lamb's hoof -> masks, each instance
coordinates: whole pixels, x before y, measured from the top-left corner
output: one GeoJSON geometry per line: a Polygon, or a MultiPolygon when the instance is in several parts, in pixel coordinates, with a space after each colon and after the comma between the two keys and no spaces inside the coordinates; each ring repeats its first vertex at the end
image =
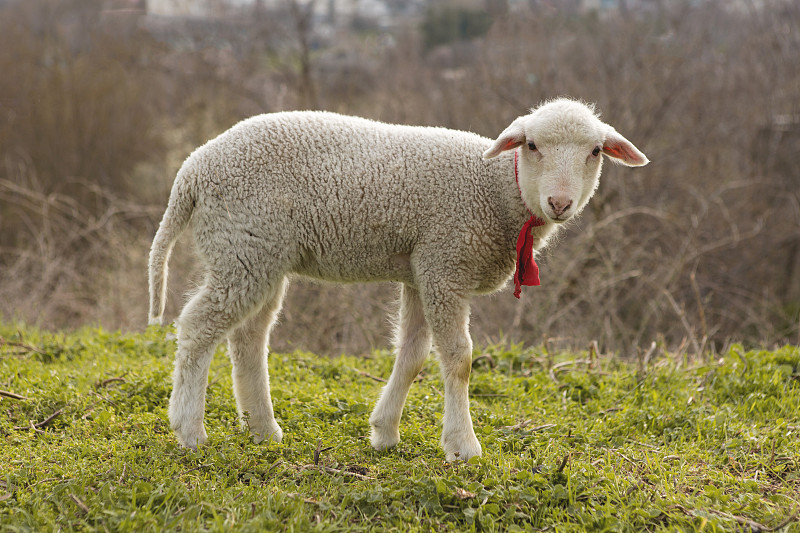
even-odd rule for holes
{"type": "Polygon", "coordinates": [[[386,450],[395,446],[400,442],[400,438],[399,429],[387,429],[374,426],[373,425],[371,433],[371,444],[375,450],[380,451],[386,450]]]}
{"type": "Polygon", "coordinates": [[[446,455],[446,461],[451,462],[462,461],[466,462],[473,457],[482,455],[482,449],[480,443],[474,435],[470,435],[460,439],[444,439],[442,444],[446,455]]]}
{"type": "Polygon", "coordinates": [[[202,424],[199,427],[189,431],[184,431],[183,428],[174,428],[176,436],[180,445],[195,451],[201,446],[205,444],[207,440],[207,435],[205,429],[202,424]]]}
{"type": "Polygon", "coordinates": [[[283,434],[282,430],[278,425],[273,428],[268,430],[262,431],[253,431],[251,428],[251,433],[253,436],[253,441],[257,444],[266,441],[268,442],[271,441],[275,443],[280,443],[282,440],[283,434]]]}

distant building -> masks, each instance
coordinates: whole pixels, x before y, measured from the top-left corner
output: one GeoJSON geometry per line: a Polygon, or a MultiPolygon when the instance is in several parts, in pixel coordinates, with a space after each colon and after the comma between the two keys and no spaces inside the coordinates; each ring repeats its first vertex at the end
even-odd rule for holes
{"type": "Polygon", "coordinates": [[[102,5],[103,11],[106,12],[134,13],[143,14],[146,10],[146,0],[105,0],[102,5]]]}
{"type": "MultiPolygon", "coordinates": [[[[405,18],[419,16],[429,7],[448,6],[471,10],[487,10],[495,12],[517,12],[545,8],[576,12],[619,12],[661,9],[684,0],[313,0],[314,17],[317,21],[339,26],[346,25],[355,20],[375,21],[379,26],[389,26],[405,18]]],[[[250,10],[284,11],[294,2],[303,7],[308,6],[312,0],[106,0],[116,6],[136,6],[151,15],[167,17],[200,18],[215,18],[250,10]]],[[[761,9],[766,0],[689,0],[690,5],[699,6],[710,1],[719,1],[720,5],[728,9],[738,10],[761,9]]],[[[788,3],[796,0],[782,0],[788,3]]]]}
{"type": "MultiPolygon", "coordinates": [[[[146,0],[147,4],[146,9],[148,14],[153,15],[169,17],[210,17],[219,16],[223,10],[229,6],[227,0],[146,0]]],[[[238,0],[232,0],[232,3],[238,3],[238,0]]]]}
{"type": "MultiPolygon", "coordinates": [[[[148,14],[172,17],[215,17],[233,11],[245,9],[283,10],[289,7],[291,0],[146,0],[148,14]]],[[[369,19],[379,19],[391,16],[397,12],[404,10],[408,4],[425,4],[423,0],[315,0],[314,7],[315,17],[332,19],[339,17],[348,20],[358,17],[369,19]]],[[[308,5],[309,0],[297,0],[298,4],[302,6],[308,5]]]]}

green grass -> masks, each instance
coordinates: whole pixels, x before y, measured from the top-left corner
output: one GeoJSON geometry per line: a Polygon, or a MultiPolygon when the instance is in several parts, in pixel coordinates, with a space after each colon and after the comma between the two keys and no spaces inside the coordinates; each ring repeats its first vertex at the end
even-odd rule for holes
{"type": "Polygon", "coordinates": [[[155,531],[159,530],[324,531],[719,531],[800,530],[800,348],[745,352],[740,346],[712,359],[687,363],[683,357],[662,355],[645,368],[609,356],[588,362],[586,353],[550,356],[538,348],[492,346],[479,352],[492,356],[475,361],[471,385],[473,418],[485,455],[466,464],[447,464],[438,443],[443,400],[437,364],[432,357],[410,395],[401,426],[402,443],[394,450],[378,453],[369,446],[368,416],[382,385],[373,376],[388,377],[393,360],[389,353],[327,359],[307,353],[271,354],[270,363],[275,409],[284,431],[284,443],[256,445],[238,427],[230,377],[230,364],[221,347],[211,365],[206,416],[209,444],[196,453],[178,447],[166,417],[174,343],[165,339],[166,329],[153,328],[140,335],[126,335],[95,330],[58,334],[0,325],[0,531],[155,531]]]}

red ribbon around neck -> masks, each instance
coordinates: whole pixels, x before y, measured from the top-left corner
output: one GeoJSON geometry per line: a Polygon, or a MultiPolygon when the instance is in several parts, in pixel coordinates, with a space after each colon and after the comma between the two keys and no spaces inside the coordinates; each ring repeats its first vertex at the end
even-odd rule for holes
{"type": "MultiPolygon", "coordinates": [[[[535,261],[533,253],[534,239],[531,233],[532,228],[545,225],[544,221],[531,213],[531,217],[523,226],[519,233],[516,246],[517,252],[516,268],[514,278],[515,287],[514,296],[519,299],[521,294],[521,286],[540,286],[539,269],[535,261]]],[[[514,168],[516,181],[519,188],[518,165],[518,152],[515,152],[514,168]]]]}

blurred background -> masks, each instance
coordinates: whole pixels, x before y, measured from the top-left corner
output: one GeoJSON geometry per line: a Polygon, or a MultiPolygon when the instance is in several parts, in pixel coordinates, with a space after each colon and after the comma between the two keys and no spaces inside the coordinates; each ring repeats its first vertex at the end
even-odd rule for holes
{"type": "MultiPolygon", "coordinates": [[[[565,347],[585,348],[595,339],[602,350],[631,355],[657,341],[666,347],[696,352],[736,341],[751,345],[800,343],[800,2],[785,0],[0,0],[0,316],[52,329],[94,325],[123,330],[143,330],[147,313],[147,255],[178,167],[193,149],[249,115],[292,109],[323,109],[397,123],[444,126],[495,137],[510,121],[545,99],[565,94],[597,104],[603,118],[645,152],[653,163],[636,170],[606,165],[598,193],[580,219],[539,257],[543,285],[526,289],[520,302],[508,290],[473,301],[472,333],[478,345],[494,342],[559,343],[565,347]]],[[[271,343],[275,350],[306,349],[322,354],[359,353],[389,344],[398,290],[390,284],[336,286],[295,280],[271,343]]],[[[172,320],[200,278],[188,232],[172,257],[167,320],[172,320]]]]}

